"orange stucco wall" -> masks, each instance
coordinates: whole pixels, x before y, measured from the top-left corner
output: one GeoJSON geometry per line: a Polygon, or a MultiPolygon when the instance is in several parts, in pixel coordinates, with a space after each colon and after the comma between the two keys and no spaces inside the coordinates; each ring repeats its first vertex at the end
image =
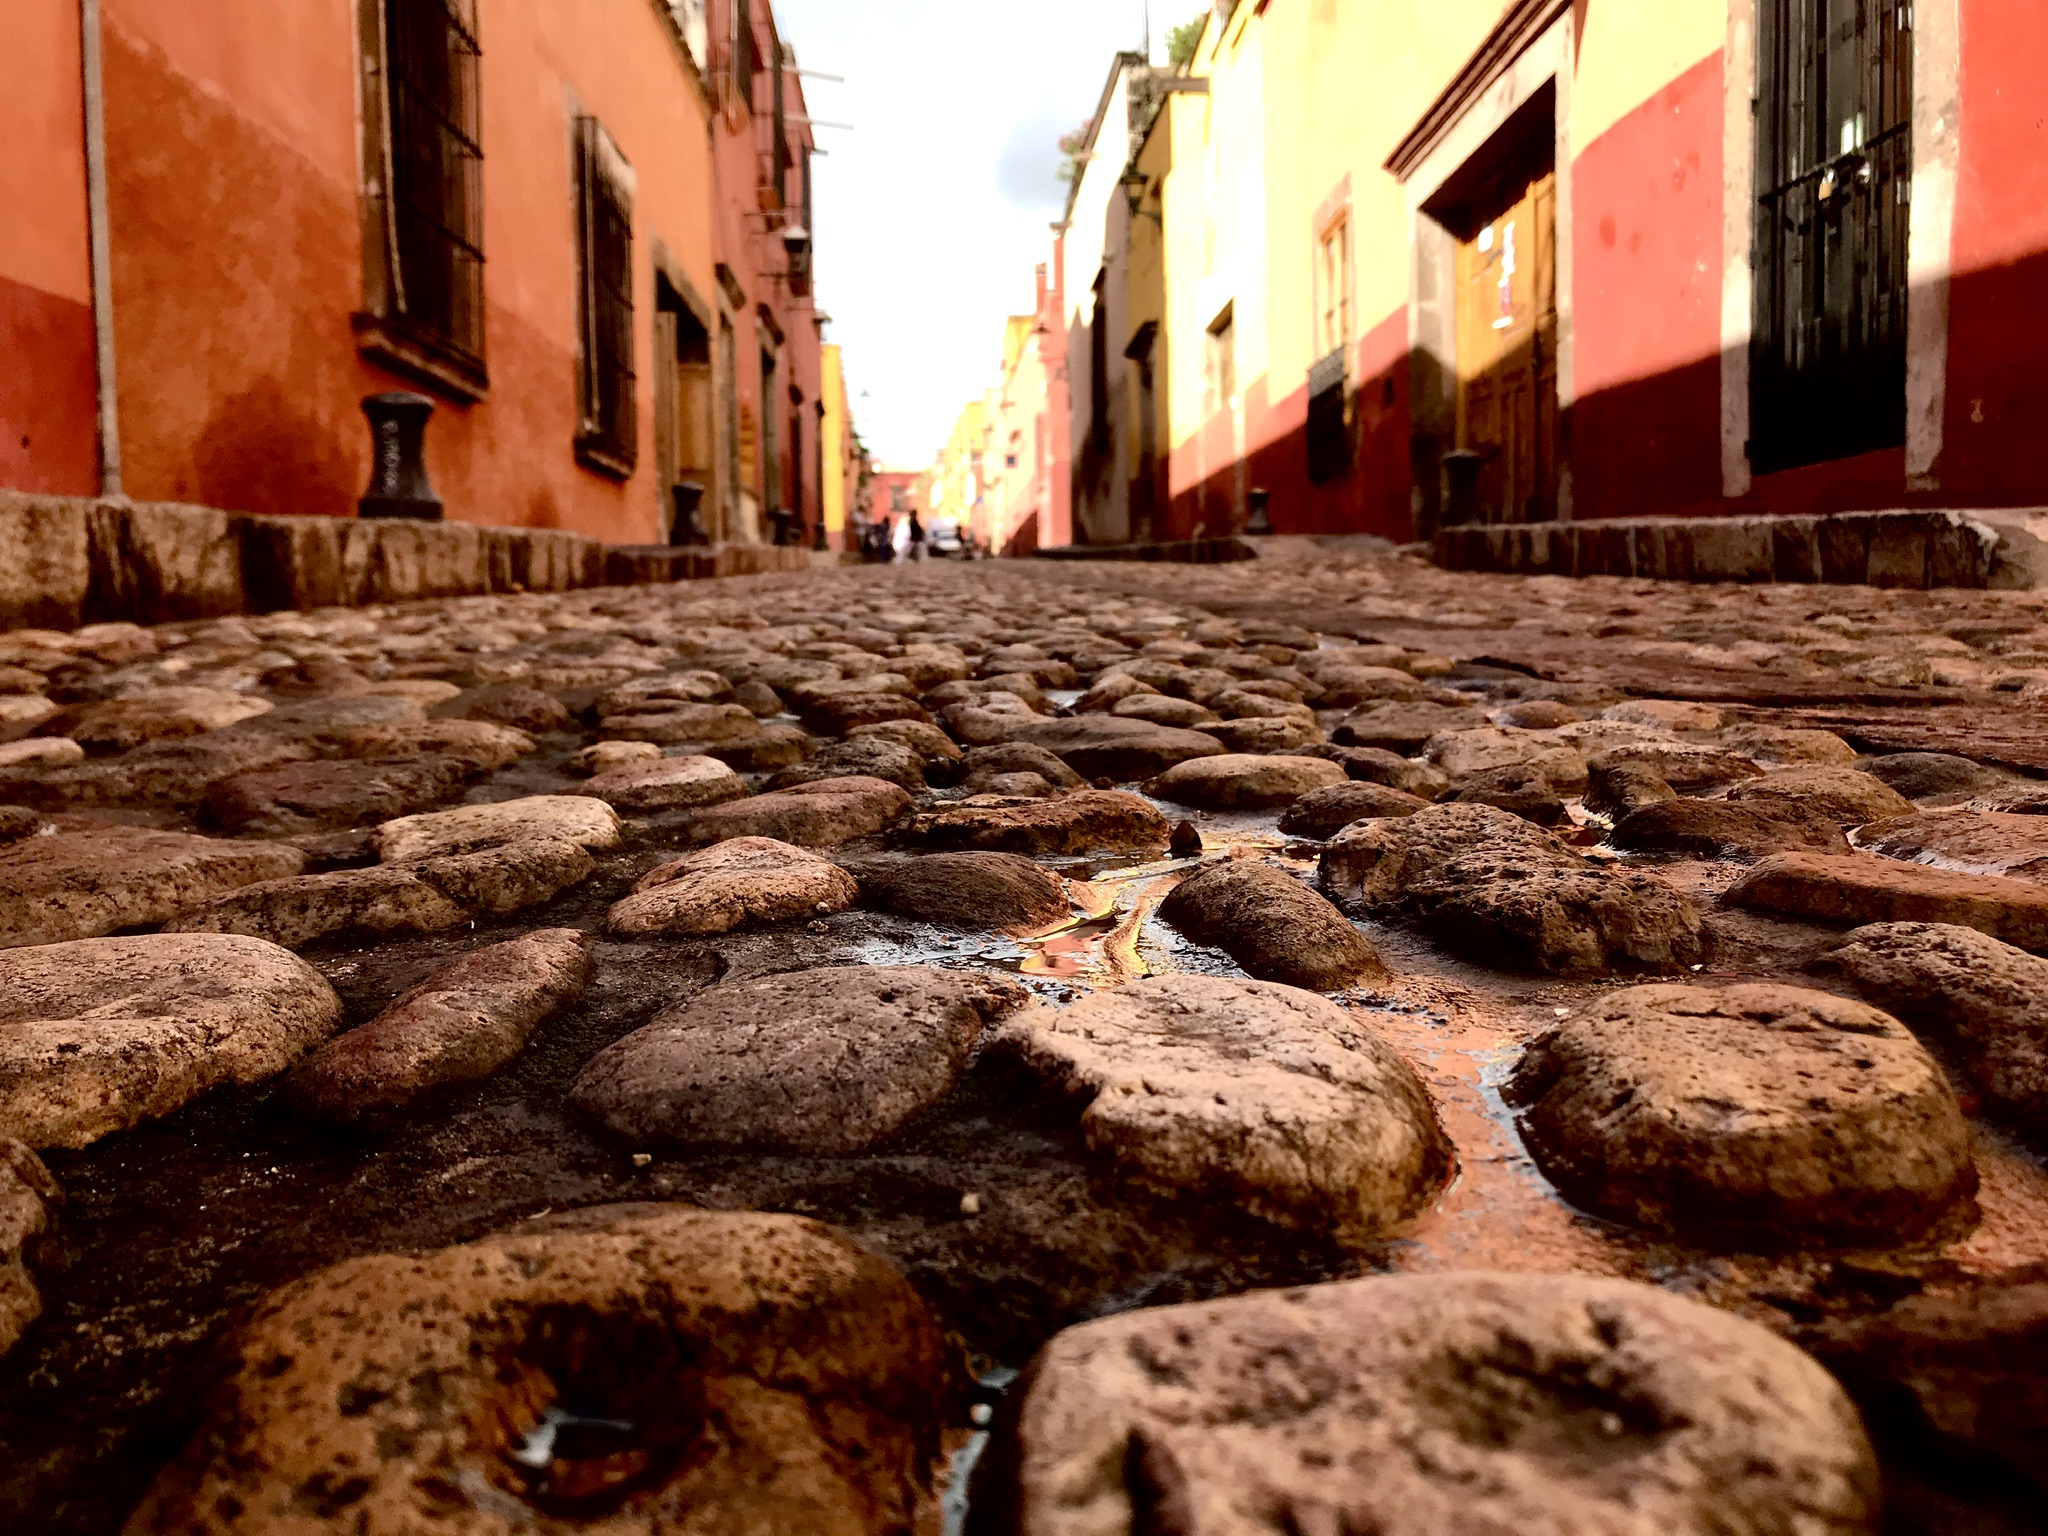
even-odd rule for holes
{"type": "MultiPolygon", "coordinates": [[[[349,317],[362,306],[355,0],[209,0],[105,0],[109,183],[124,446],[129,494],[265,512],[351,514],[370,470],[361,396],[411,383],[359,355],[349,317]]],[[[560,527],[624,542],[654,539],[660,530],[652,445],[653,242],[658,238],[700,296],[712,293],[710,146],[702,97],[649,0],[497,0],[482,9],[482,104],[489,399],[473,406],[443,401],[428,434],[429,470],[451,518],[488,524],[560,527]],[[598,116],[636,170],[635,272],[641,454],[638,473],[621,483],[575,463],[577,313],[571,116],[579,109],[598,116]]]]}
{"type": "Polygon", "coordinates": [[[10,0],[1,30],[12,64],[0,95],[0,303],[0,485],[49,494],[88,494],[96,489],[95,374],[84,145],[85,141],[78,0],[10,0]]]}

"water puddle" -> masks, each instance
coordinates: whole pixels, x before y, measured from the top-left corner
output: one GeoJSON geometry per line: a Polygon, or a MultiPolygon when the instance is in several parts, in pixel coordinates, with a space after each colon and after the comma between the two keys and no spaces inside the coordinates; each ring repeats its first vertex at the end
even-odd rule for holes
{"type": "MultiPolygon", "coordinates": [[[[1017,937],[1002,948],[984,951],[983,958],[1027,978],[1044,978],[1097,988],[1119,986],[1147,976],[1170,972],[1242,975],[1227,955],[1190,945],[1169,928],[1152,921],[1158,905],[1183,878],[1206,865],[1237,858],[1274,856],[1294,842],[1270,829],[1270,815],[1242,814],[1196,817],[1204,841],[1201,855],[1131,865],[1127,854],[1045,861],[1066,879],[1076,907],[1071,919],[1036,933],[1017,937]]],[[[1161,806],[1171,817],[1180,808],[1161,806]]]]}
{"type": "Polygon", "coordinates": [[[1001,946],[983,951],[984,960],[1022,976],[1085,984],[1091,987],[1115,987],[1154,973],[1154,969],[1140,953],[1140,939],[1154,910],[1179,880],[1201,864],[1200,860],[1188,859],[1131,869],[1106,871],[1089,878],[1066,877],[1075,912],[1068,920],[1031,934],[1020,935],[1001,946]]]}
{"type": "Polygon", "coordinates": [[[1173,973],[1243,976],[1229,955],[1193,944],[1155,918],[1158,906],[1180,881],[1204,866],[1235,858],[1275,858],[1296,842],[1241,818],[1248,825],[1216,825],[1225,818],[1205,819],[1203,854],[1131,864],[1129,852],[1041,860],[1066,881],[1071,903],[1070,915],[1039,930],[1018,934],[978,934],[926,924],[915,925],[911,940],[867,939],[856,947],[861,963],[873,965],[935,964],[944,966],[981,965],[1008,971],[1048,997],[1069,1002],[1075,990],[1117,987],[1148,976],[1173,973]]]}

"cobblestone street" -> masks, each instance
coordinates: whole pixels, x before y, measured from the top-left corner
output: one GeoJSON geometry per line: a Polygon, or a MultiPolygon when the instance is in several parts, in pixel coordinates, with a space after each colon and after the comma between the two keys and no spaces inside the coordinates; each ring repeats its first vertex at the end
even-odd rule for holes
{"type": "Polygon", "coordinates": [[[1411,1530],[1706,1530],[1710,1505],[1760,1512],[1797,1496],[1800,1531],[1875,1531],[1879,1465],[1894,1530],[2031,1530],[2039,1414],[2015,1409],[2048,1300],[2048,959],[2048,595],[1465,576],[1343,544],[1278,539],[1251,565],[933,564],[0,637],[0,1313],[0,1525],[19,1532],[620,1529],[705,1500],[735,1529],[938,1530],[977,1458],[976,1529],[1330,1530],[1398,1498],[1411,1530]],[[1240,1293],[1374,1275],[1430,1280],[1240,1299],[1240,1293]],[[1190,1512],[1229,1495],[1237,1524],[1190,1512]]]}

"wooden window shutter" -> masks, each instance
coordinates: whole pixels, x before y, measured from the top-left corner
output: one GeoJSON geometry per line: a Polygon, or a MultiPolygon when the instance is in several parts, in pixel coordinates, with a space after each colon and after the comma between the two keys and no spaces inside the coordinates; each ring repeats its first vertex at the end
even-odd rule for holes
{"type": "Polygon", "coordinates": [[[586,115],[577,121],[581,384],[578,456],[588,466],[621,476],[630,475],[638,461],[632,242],[633,171],[597,119],[586,115]]]}

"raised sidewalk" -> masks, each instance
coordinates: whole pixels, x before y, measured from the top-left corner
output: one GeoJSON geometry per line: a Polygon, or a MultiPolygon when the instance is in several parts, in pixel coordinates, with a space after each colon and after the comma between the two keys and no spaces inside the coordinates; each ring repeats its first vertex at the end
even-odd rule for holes
{"type": "Polygon", "coordinates": [[[1765,582],[1864,585],[1900,589],[2038,587],[2048,583],[2048,508],[1955,511],[1914,509],[1806,515],[1623,519],[1527,524],[1460,525],[1437,534],[1432,555],[1437,566],[1454,571],[1629,577],[1698,582],[1765,582]]]}
{"type": "Polygon", "coordinates": [[[570,532],[443,523],[243,514],[190,505],[52,497],[0,491],[0,629],[35,627],[63,630],[111,619],[147,624],[239,614],[482,594],[566,590],[810,569],[812,554],[800,548],[734,544],[708,548],[622,547],[570,532]]]}

